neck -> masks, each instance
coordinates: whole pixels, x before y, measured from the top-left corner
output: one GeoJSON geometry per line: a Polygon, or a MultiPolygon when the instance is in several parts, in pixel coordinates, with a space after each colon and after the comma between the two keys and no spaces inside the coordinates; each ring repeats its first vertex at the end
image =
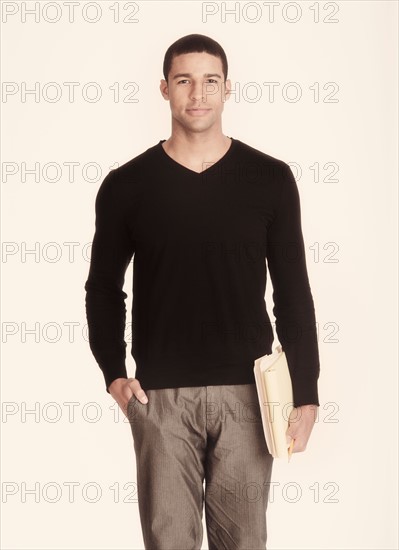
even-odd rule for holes
{"type": "Polygon", "coordinates": [[[211,135],[203,133],[191,133],[173,132],[172,130],[172,135],[163,143],[164,149],[168,151],[183,155],[188,158],[203,158],[207,157],[211,154],[213,155],[224,151],[228,149],[231,143],[231,138],[224,135],[221,131],[216,134],[214,133],[211,135]]]}

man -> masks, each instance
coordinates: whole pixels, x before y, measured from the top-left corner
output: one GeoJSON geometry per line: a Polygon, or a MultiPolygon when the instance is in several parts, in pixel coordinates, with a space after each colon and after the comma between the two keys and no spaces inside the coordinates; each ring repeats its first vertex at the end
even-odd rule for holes
{"type": "Polygon", "coordinates": [[[96,197],[96,229],[93,241],[90,270],[85,286],[90,347],[104,375],[107,390],[127,414],[131,423],[137,463],[139,511],[146,549],[192,549],[202,547],[202,509],[204,500],[209,550],[266,548],[266,513],[273,459],[264,440],[253,370],[255,358],[272,353],[273,331],[265,306],[266,259],[272,281],[277,334],[287,356],[293,386],[295,422],[290,423],[286,439],[295,438],[294,452],[304,451],[313,427],[318,401],[319,360],[314,307],[307,274],[297,184],[287,164],[222,133],[221,116],[231,89],[225,52],[217,42],[203,35],[194,34],[183,37],[170,46],[165,55],[160,90],[165,100],[169,101],[172,115],[172,135],[106,175],[96,197]],[[125,363],[125,310],[124,275],[133,255],[132,354],[136,363],[135,378],[128,378],[125,363]]]}

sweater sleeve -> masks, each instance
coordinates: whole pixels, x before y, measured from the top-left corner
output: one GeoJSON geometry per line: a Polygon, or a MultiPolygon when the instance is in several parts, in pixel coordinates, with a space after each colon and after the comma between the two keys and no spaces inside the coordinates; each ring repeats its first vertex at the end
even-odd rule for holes
{"type": "Polygon", "coordinates": [[[267,240],[267,262],[273,286],[273,313],[276,319],[276,330],[279,340],[286,355],[293,387],[294,407],[309,404],[319,405],[317,382],[320,371],[315,312],[313,299],[309,283],[305,255],[305,251],[301,225],[300,197],[295,179],[289,165],[283,164],[281,173],[283,176],[280,181],[281,193],[275,216],[268,229],[267,240]]]}
{"type": "Polygon", "coordinates": [[[86,295],[85,302],[90,348],[104,376],[106,389],[109,394],[109,385],[117,378],[128,378],[125,364],[126,356],[126,343],[124,339],[126,316],[125,300],[128,296],[123,290],[125,273],[134,252],[134,246],[126,222],[125,209],[126,201],[122,195],[116,171],[112,170],[104,179],[97,193],[95,204],[95,232],[92,244],[90,266],[88,278],[85,284],[86,295]]]}

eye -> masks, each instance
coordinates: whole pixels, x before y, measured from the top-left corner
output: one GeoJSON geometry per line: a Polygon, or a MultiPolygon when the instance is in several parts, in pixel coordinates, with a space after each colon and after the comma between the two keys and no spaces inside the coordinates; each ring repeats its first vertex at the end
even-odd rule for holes
{"type": "MultiPolygon", "coordinates": [[[[218,81],[214,79],[208,79],[207,82],[219,83],[218,82],[218,81]]],[[[188,79],[184,79],[177,82],[179,84],[183,82],[188,82],[188,79]]]]}

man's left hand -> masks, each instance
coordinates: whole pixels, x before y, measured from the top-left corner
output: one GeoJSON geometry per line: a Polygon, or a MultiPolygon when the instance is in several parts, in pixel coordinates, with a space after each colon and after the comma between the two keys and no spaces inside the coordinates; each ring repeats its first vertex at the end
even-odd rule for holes
{"type": "Polygon", "coordinates": [[[307,404],[292,409],[289,418],[289,426],[286,432],[287,440],[287,444],[290,444],[292,438],[294,441],[293,453],[297,452],[301,452],[305,450],[317,417],[317,405],[313,404],[307,404]]]}

